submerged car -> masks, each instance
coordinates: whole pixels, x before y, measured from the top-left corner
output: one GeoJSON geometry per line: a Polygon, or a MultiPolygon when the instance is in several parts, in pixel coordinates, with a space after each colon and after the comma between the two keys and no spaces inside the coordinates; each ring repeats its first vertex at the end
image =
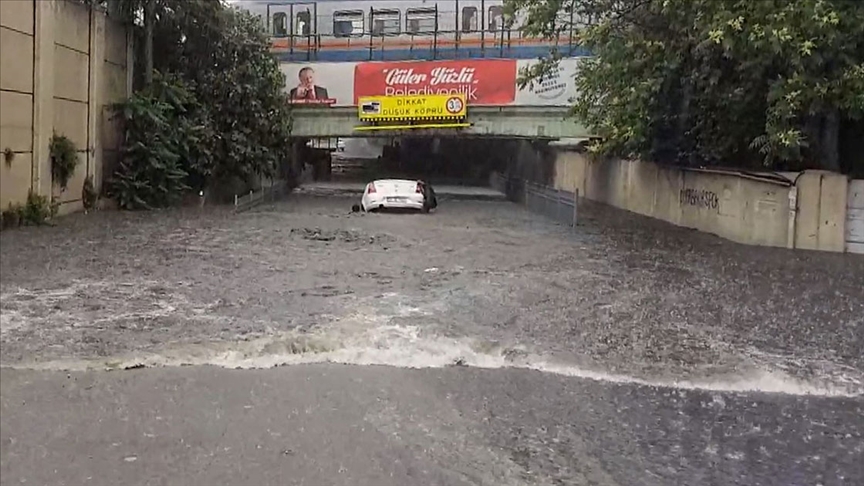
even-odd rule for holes
{"type": "Polygon", "coordinates": [[[372,181],[366,185],[359,208],[366,212],[384,209],[416,210],[424,212],[428,212],[437,207],[437,199],[431,186],[423,181],[418,181],[395,179],[386,179],[372,181]]]}

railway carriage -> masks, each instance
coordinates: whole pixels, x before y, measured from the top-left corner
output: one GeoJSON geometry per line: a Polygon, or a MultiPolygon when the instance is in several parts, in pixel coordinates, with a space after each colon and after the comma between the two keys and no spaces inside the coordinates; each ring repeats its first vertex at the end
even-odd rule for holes
{"type": "Polygon", "coordinates": [[[283,61],[313,61],[326,62],[384,60],[483,58],[533,59],[546,55],[555,46],[564,56],[579,56],[587,54],[574,43],[573,32],[565,32],[557,39],[541,39],[520,35],[520,17],[507,23],[502,0],[455,0],[434,2],[427,0],[233,0],[233,4],[259,15],[271,36],[274,54],[283,61]]]}

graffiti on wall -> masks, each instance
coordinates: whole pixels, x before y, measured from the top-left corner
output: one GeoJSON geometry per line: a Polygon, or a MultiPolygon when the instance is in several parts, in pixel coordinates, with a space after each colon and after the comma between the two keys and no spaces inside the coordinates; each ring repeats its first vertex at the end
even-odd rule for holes
{"type": "Polygon", "coordinates": [[[684,188],[679,191],[679,200],[680,204],[694,206],[701,208],[712,209],[719,209],[719,198],[715,192],[702,189],[698,189],[684,188]]]}

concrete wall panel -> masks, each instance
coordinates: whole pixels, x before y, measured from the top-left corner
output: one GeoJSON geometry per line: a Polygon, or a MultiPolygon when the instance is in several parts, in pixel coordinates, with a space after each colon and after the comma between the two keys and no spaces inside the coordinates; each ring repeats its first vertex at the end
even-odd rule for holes
{"type": "Polygon", "coordinates": [[[10,165],[4,161],[0,161],[0,210],[6,210],[10,204],[17,204],[25,202],[31,185],[32,154],[28,152],[16,154],[14,159],[10,165]]]}
{"type": "Polygon", "coordinates": [[[126,70],[124,67],[108,63],[104,63],[102,69],[102,103],[110,104],[123,101],[127,97],[126,70]]]}
{"type": "Polygon", "coordinates": [[[106,106],[102,112],[100,134],[101,132],[101,143],[103,150],[115,150],[119,149],[122,142],[123,133],[122,132],[122,122],[119,117],[115,116],[115,113],[106,106]]]}
{"type": "Polygon", "coordinates": [[[650,216],[676,224],[681,224],[681,206],[679,200],[679,192],[683,184],[684,171],[670,170],[658,170],[655,180],[656,187],[654,193],[653,212],[650,216]]]}
{"type": "MultiPolygon", "coordinates": [[[[33,93],[33,36],[18,32],[5,27],[0,27],[0,65],[0,89],[29,93],[33,93]]],[[[8,3],[0,0],[0,4],[8,3]]]]}
{"type": "Polygon", "coordinates": [[[78,201],[82,199],[82,194],[83,184],[86,177],[86,154],[79,152],[79,164],[70,178],[67,184],[67,189],[63,192],[56,184],[53,189],[53,195],[57,201],[64,205],[73,202],[78,201]]]}
{"type": "Polygon", "coordinates": [[[8,91],[0,91],[0,105],[2,109],[0,113],[0,151],[4,151],[8,148],[16,152],[32,152],[33,131],[32,122],[32,95],[8,91]]]}
{"type": "Polygon", "coordinates": [[[122,67],[126,66],[127,45],[126,30],[124,26],[116,22],[106,20],[105,25],[104,60],[112,64],[122,67]]]}
{"type": "Polygon", "coordinates": [[[34,2],[37,0],[0,0],[0,25],[28,34],[33,35],[34,31],[34,2]]]}
{"type": "Polygon", "coordinates": [[[827,172],[823,174],[820,195],[821,199],[819,203],[820,212],[819,229],[819,249],[829,251],[841,252],[845,250],[847,194],[849,185],[847,176],[834,173],[827,172]]]}
{"type": "Polygon", "coordinates": [[[847,199],[846,241],[846,251],[853,253],[864,254],[864,180],[851,180],[849,183],[847,199]]]}
{"type": "MultiPolygon", "coordinates": [[[[556,173],[555,187],[570,190],[578,186],[582,195],[590,199],[683,226],[711,233],[740,243],[780,247],[788,247],[791,233],[789,202],[790,188],[784,184],[726,172],[678,169],[640,161],[605,160],[589,161],[588,157],[574,152],[560,151],[555,163],[556,173]]],[[[834,207],[838,196],[822,196],[821,177],[809,176],[800,179],[802,204],[820,214],[819,207],[831,203],[830,221],[836,221],[839,213],[834,207]]],[[[813,231],[818,234],[818,217],[805,210],[803,217],[813,219],[813,231]]],[[[813,244],[820,249],[836,251],[835,246],[813,244]]],[[[837,224],[833,222],[826,231],[836,234],[837,224]]],[[[841,180],[844,176],[834,175],[841,180]]]]}
{"type": "Polygon", "coordinates": [[[84,102],[88,100],[89,78],[89,59],[87,55],[70,49],[58,44],[55,49],[54,92],[54,97],[84,102]]]}
{"type": "Polygon", "coordinates": [[[788,216],[789,212],[788,201],[788,188],[783,186],[769,184],[741,179],[742,192],[746,201],[754,201],[752,208],[752,223],[741,228],[740,234],[746,238],[741,242],[765,246],[783,247],[787,245],[788,239],[788,216]]]}
{"type": "Polygon", "coordinates": [[[70,139],[79,150],[86,150],[87,146],[87,115],[88,105],[84,103],[59,99],[55,99],[54,106],[54,131],[59,135],[64,135],[70,139]]]}
{"type": "Polygon", "coordinates": [[[821,199],[820,195],[822,174],[818,172],[806,172],[799,177],[797,182],[798,192],[798,207],[796,219],[795,242],[795,248],[815,250],[820,246],[818,241],[820,212],[819,204],[821,199]],[[815,204],[805,204],[804,201],[815,201],[815,204]]]}
{"type": "Polygon", "coordinates": [[[657,188],[657,181],[659,173],[661,169],[658,165],[639,161],[634,161],[629,164],[629,171],[627,187],[627,198],[630,202],[630,210],[639,214],[650,216],[656,215],[655,200],[655,195],[657,188]]]}
{"type": "Polygon", "coordinates": [[[94,175],[97,188],[102,185],[103,161],[116,164],[120,135],[117,122],[103,122],[104,104],[120,101],[126,97],[129,80],[125,66],[129,63],[125,27],[107,20],[104,12],[94,11],[78,2],[66,0],[0,0],[0,27],[0,48],[0,103],[0,150],[10,148],[18,153],[10,166],[0,165],[0,199],[3,205],[25,203],[28,190],[32,188],[38,194],[59,197],[62,202],[61,214],[81,209],[81,188],[88,173],[94,175]],[[57,187],[52,187],[49,147],[53,133],[65,135],[79,148],[80,164],[66,191],[61,193],[57,187]]]}
{"type": "Polygon", "coordinates": [[[64,1],[57,1],[55,4],[55,18],[59,20],[55,22],[55,42],[60,45],[84,53],[89,53],[90,17],[90,12],[88,7],[79,3],[64,1]]]}

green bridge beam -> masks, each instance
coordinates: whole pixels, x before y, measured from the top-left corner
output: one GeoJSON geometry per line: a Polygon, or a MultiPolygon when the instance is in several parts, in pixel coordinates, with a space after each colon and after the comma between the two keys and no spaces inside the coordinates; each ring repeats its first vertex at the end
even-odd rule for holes
{"type": "Polygon", "coordinates": [[[593,136],[586,128],[568,116],[569,110],[565,107],[519,106],[495,107],[469,107],[467,120],[473,126],[464,128],[442,129],[418,129],[398,130],[358,131],[354,128],[365,124],[359,121],[356,107],[320,107],[303,106],[293,109],[293,136],[305,138],[334,137],[383,137],[406,136],[463,136],[554,139],[569,138],[587,138],[593,136]]]}

